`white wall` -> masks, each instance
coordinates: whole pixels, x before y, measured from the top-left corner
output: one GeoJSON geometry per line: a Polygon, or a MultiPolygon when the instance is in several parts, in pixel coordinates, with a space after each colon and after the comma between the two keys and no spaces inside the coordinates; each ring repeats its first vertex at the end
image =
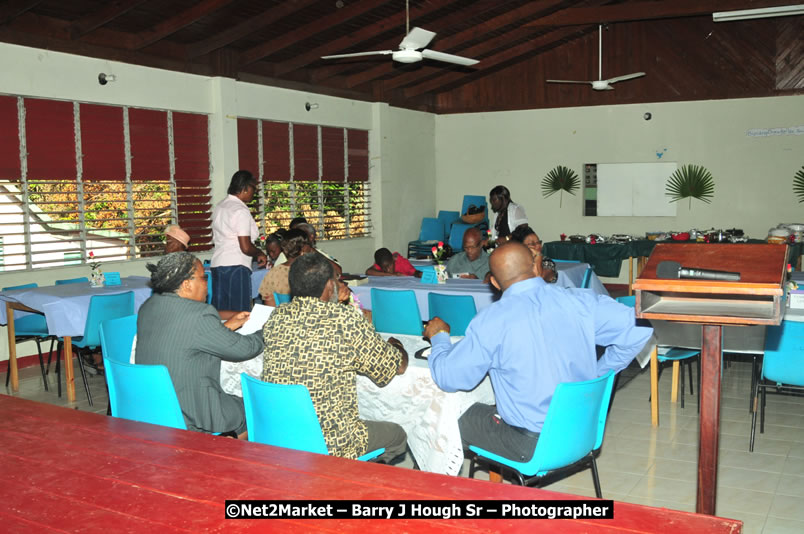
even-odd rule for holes
{"type": "MultiPolygon", "coordinates": [[[[0,43],[0,93],[15,95],[202,113],[210,114],[210,133],[213,203],[223,198],[231,176],[238,168],[236,120],[238,116],[365,129],[371,129],[369,144],[372,187],[372,206],[375,225],[374,237],[320,242],[321,248],[338,258],[347,272],[362,272],[372,262],[374,249],[385,245],[404,252],[408,240],[416,238],[421,217],[434,214],[434,117],[429,114],[391,108],[385,104],[375,104],[235,81],[174,72],[0,43]],[[117,80],[102,87],[97,80],[100,72],[116,75],[117,80]],[[393,204],[390,219],[384,212],[386,202],[393,204]],[[305,102],[318,103],[318,108],[307,112],[305,102]],[[409,211],[400,208],[409,203],[416,206],[409,211]],[[384,226],[389,235],[386,240],[381,233],[384,226]],[[382,225],[387,218],[391,224],[382,225]]],[[[0,287],[36,282],[43,286],[51,284],[57,279],[89,275],[87,266],[0,273],[0,287]]],[[[105,271],[120,271],[122,276],[147,274],[144,259],[103,265],[105,271]]],[[[7,359],[6,330],[0,326],[0,359],[7,359]]],[[[32,345],[19,348],[18,355],[32,354],[32,345]]]]}
{"type": "MultiPolygon", "coordinates": [[[[769,228],[781,222],[804,222],[801,206],[792,193],[792,178],[804,162],[804,135],[747,137],[747,129],[804,126],[804,95],[768,98],[594,107],[436,116],[436,208],[454,209],[457,193],[485,194],[498,183],[508,186],[515,201],[524,205],[532,225],[544,241],[558,240],[560,234],[619,233],[642,235],[648,231],[684,231],[694,228],[741,228],[753,238],[765,238],[769,228]],[[705,165],[715,180],[715,194],[711,204],[681,201],[675,217],[583,217],[581,190],[574,196],[564,193],[562,208],[557,194],[543,199],[540,187],[541,179],[557,164],[568,166],[580,175],[583,163],[671,162],[705,165]],[[647,122],[642,116],[649,110],[653,118],[647,122]]],[[[627,279],[627,266],[623,266],[620,281],[627,279]]]]}

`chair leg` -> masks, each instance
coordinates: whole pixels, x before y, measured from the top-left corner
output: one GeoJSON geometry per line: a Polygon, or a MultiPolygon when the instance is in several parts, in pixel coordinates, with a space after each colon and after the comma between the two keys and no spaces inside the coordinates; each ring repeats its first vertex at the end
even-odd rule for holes
{"type": "MultiPolygon", "coordinates": [[[[751,355],[752,359],[751,390],[753,394],[755,387],[757,380],[757,355],[751,355]]],[[[754,408],[754,399],[750,397],[749,402],[749,412],[751,413],[754,408]]]]}
{"type": "Polygon", "coordinates": [[[468,478],[474,478],[474,476],[476,468],[476,455],[470,459],[468,478]]]}
{"type": "Polygon", "coordinates": [[[749,452],[753,452],[754,446],[756,426],[757,406],[759,390],[759,383],[757,383],[754,388],[753,393],[753,400],[752,415],[751,430],[749,446],[749,452]]]}
{"type": "MultiPolygon", "coordinates": [[[[688,366],[688,361],[682,361],[680,366],[680,370],[681,374],[680,378],[681,408],[684,409],[685,405],[685,370],[688,366]]],[[[687,369],[688,374],[690,369],[687,369]]]]}
{"type": "Polygon", "coordinates": [[[692,374],[693,376],[692,370],[693,358],[687,360],[689,380],[690,392],[691,395],[694,395],[695,393],[693,385],[693,379],[692,374]]]}
{"type": "Polygon", "coordinates": [[[48,387],[45,370],[43,356],[41,346],[41,340],[38,338],[34,338],[37,345],[38,354],[43,383],[45,391],[49,391],[48,387]]]}
{"type": "Polygon", "coordinates": [[[762,392],[760,410],[760,433],[764,433],[764,420],[766,400],[766,395],[767,387],[763,387],[762,392]]]}
{"type": "Polygon", "coordinates": [[[80,350],[77,353],[77,357],[79,368],[81,372],[83,381],[85,388],[89,405],[93,407],[93,402],[91,394],[87,376],[83,363],[83,358],[80,350]]]}
{"type": "MultiPolygon", "coordinates": [[[[61,381],[60,368],[60,363],[62,358],[63,344],[62,342],[59,342],[57,348],[55,372],[56,373],[58,397],[61,397],[62,393],[61,381]]],[[[48,369],[50,364],[50,359],[49,358],[48,369]]]]}
{"type": "Polygon", "coordinates": [[[591,467],[594,485],[597,498],[602,499],[602,493],[600,485],[599,476],[594,455],[594,452],[590,452],[591,462],[591,467]]]}

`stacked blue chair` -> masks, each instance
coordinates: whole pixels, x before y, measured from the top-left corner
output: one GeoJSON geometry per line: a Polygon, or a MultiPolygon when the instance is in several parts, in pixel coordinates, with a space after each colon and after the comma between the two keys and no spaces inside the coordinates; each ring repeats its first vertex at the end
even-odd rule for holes
{"type": "MultiPolygon", "coordinates": [[[[661,376],[663,368],[662,364],[669,361],[678,361],[682,362],[680,379],[681,383],[681,407],[684,408],[685,402],[685,368],[689,377],[690,393],[694,394],[693,380],[692,375],[692,364],[695,360],[698,364],[698,380],[700,385],[700,359],[699,361],[700,350],[696,349],[686,349],[673,347],[665,353],[657,355],[657,359],[660,365],[658,373],[657,381],[661,376]]],[[[615,300],[630,307],[635,307],[636,295],[619,297],[615,300]]],[[[700,411],[700,402],[698,409],[700,411]]]]}
{"type": "MultiPolygon", "coordinates": [[[[264,382],[242,373],[241,381],[249,441],[291,449],[327,455],[328,451],[318,417],[308,390],[304,385],[286,385],[264,382]]],[[[358,460],[369,460],[378,456],[384,452],[385,448],[380,448],[361,456],[358,460]]]]}
{"type": "Polygon", "coordinates": [[[466,329],[471,321],[477,313],[476,305],[473,297],[469,295],[454,295],[435,293],[430,292],[428,296],[429,318],[431,319],[437,316],[446,322],[450,327],[450,334],[453,336],[464,336],[466,329]]]}
{"type": "MultiPolygon", "coordinates": [[[[78,349],[78,362],[90,406],[94,406],[84,364],[83,354],[90,354],[101,346],[100,331],[100,325],[103,321],[128,316],[134,314],[134,291],[130,291],[122,293],[109,295],[96,295],[91,297],[83,337],[72,338],[72,345],[78,349]]],[[[61,384],[59,368],[59,361],[57,361],[57,374],[59,397],[61,394],[61,384]]],[[[60,347],[64,342],[60,337],[59,341],[60,347]]]]}
{"type": "Polygon", "coordinates": [[[181,429],[187,429],[172,381],[167,368],[163,365],[138,365],[117,361],[104,357],[104,361],[112,416],[147,423],[181,429]]]}
{"type": "Polygon", "coordinates": [[[477,207],[483,206],[485,208],[484,212],[485,216],[483,220],[479,225],[483,225],[488,226],[489,221],[487,201],[485,196],[473,195],[465,195],[463,199],[461,211],[461,215],[467,214],[469,207],[473,205],[477,207]]]}
{"type": "Polygon", "coordinates": [[[423,332],[421,317],[414,290],[403,290],[399,291],[371,288],[371,302],[372,320],[375,330],[379,332],[414,335],[421,336],[423,332]]]}
{"type": "Polygon", "coordinates": [[[444,241],[444,231],[443,224],[440,220],[435,218],[426,217],[422,219],[419,236],[416,241],[412,241],[408,243],[408,257],[427,256],[431,253],[431,249],[434,241],[444,241]]]}
{"type": "Polygon", "coordinates": [[[524,486],[538,485],[554,478],[571,469],[587,464],[591,466],[596,497],[603,498],[594,454],[602,445],[615,374],[611,371],[604,376],[588,381],[559,384],[554,393],[532,458],[527,462],[513,461],[471,445],[469,449],[477,455],[471,459],[469,477],[473,478],[477,463],[488,463],[499,466],[502,473],[509,472],[515,475],[517,481],[524,486]]]}
{"type": "MultiPolygon", "coordinates": [[[[52,353],[56,338],[50,335],[44,315],[38,314],[31,314],[19,318],[15,318],[15,343],[33,340],[36,342],[43,381],[45,391],[48,391],[48,385],[46,377],[46,373],[41,345],[42,341],[49,339],[51,340],[50,353],[52,353]]],[[[30,283],[16,286],[3,287],[3,291],[7,291],[39,287],[36,283],[30,283]]],[[[6,387],[8,387],[10,378],[10,367],[7,372],[6,383],[6,387]]]]}
{"type": "Polygon", "coordinates": [[[465,231],[476,226],[474,225],[456,222],[452,226],[448,242],[449,245],[452,249],[456,254],[462,250],[462,241],[465,231]]]}
{"type": "Polygon", "coordinates": [[[444,240],[448,239],[450,232],[452,224],[460,220],[460,212],[455,211],[440,210],[437,217],[442,224],[444,228],[444,233],[441,239],[444,240]]]}
{"type": "Polygon", "coordinates": [[[753,452],[755,439],[757,408],[759,403],[760,417],[760,433],[764,433],[764,419],[767,389],[771,388],[777,392],[797,392],[800,396],[804,391],[804,323],[784,320],[777,326],[768,326],[766,334],[764,357],[761,368],[761,373],[754,387],[751,432],[749,450],[753,452]]]}

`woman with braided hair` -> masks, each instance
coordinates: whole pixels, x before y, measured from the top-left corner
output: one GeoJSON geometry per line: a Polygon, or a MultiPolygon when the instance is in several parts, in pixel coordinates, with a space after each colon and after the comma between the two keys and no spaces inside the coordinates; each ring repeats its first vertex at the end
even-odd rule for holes
{"type": "Polygon", "coordinates": [[[219,381],[221,360],[232,361],[245,361],[258,355],[263,350],[262,331],[247,336],[232,332],[248,320],[248,312],[236,313],[224,324],[215,308],[206,304],[207,280],[202,264],[194,255],[186,252],[177,252],[164,256],[156,265],[148,264],[153,294],[139,309],[137,325],[136,363],[141,364],[162,364],[168,368],[188,429],[202,432],[243,434],[246,429],[244,410],[242,398],[226,394],[222,389],[219,381]]]}

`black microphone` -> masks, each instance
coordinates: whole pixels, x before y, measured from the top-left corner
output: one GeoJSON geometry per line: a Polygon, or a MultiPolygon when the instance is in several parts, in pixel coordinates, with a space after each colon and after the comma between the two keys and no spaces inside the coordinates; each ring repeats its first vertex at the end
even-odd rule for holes
{"type": "Polygon", "coordinates": [[[687,279],[719,280],[724,281],[739,281],[741,277],[740,273],[736,272],[730,272],[682,267],[680,263],[673,261],[663,261],[658,264],[656,272],[657,278],[668,279],[686,278],[687,279]]]}

